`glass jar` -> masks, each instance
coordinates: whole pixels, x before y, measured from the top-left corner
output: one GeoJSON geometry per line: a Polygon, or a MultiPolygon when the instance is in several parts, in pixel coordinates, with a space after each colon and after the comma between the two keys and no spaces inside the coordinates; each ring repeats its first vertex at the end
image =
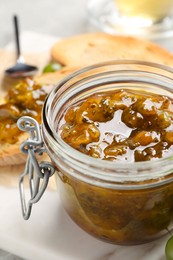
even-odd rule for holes
{"type": "Polygon", "coordinates": [[[152,161],[129,163],[102,160],[94,158],[84,154],[76,150],[62,140],[58,133],[59,123],[65,111],[73,104],[95,93],[103,92],[107,93],[115,89],[145,90],[149,93],[154,93],[167,96],[173,99],[173,71],[169,68],[151,63],[132,61],[112,61],[87,67],[72,74],[59,82],[56,87],[49,95],[44,105],[43,114],[42,137],[48,153],[57,171],[57,183],[58,189],[63,205],[70,216],[82,229],[94,236],[102,240],[112,243],[124,245],[130,245],[139,244],[151,241],[161,236],[171,230],[173,221],[173,156],[152,161]]]}

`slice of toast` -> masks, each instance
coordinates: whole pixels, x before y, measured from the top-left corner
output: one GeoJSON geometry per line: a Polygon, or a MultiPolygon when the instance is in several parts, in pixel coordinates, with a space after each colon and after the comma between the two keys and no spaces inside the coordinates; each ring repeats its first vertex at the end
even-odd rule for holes
{"type": "Polygon", "coordinates": [[[26,155],[20,152],[20,144],[29,137],[27,133],[23,133],[19,138],[17,142],[15,144],[11,144],[5,143],[0,145],[0,166],[15,165],[21,164],[25,162],[26,160],[26,155]]]}
{"type": "Polygon", "coordinates": [[[56,85],[59,81],[60,80],[66,76],[72,73],[76,70],[80,68],[78,67],[70,66],[66,66],[62,68],[62,69],[55,72],[51,72],[42,74],[35,77],[34,80],[37,83],[42,85],[47,84],[45,85],[50,84],[56,85]]]}
{"type": "MultiPolygon", "coordinates": [[[[0,143],[0,166],[15,165],[21,164],[25,162],[26,160],[26,155],[21,153],[20,150],[20,144],[29,137],[27,133],[22,133],[19,137],[17,142],[13,144],[5,143],[0,143]]],[[[43,74],[39,76],[35,77],[34,81],[38,84],[47,86],[49,88],[50,84],[52,90],[52,84],[55,85],[59,82],[58,81],[65,77],[67,75],[68,75],[76,70],[76,68],[69,67],[65,67],[58,71],[53,73],[49,73],[43,74]]],[[[1,98],[0,100],[0,104],[1,104],[5,103],[5,99],[1,98]]],[[[10,136],[10,131],[9,134],[10,136]]]]}
{"type": "Polygon", "coordinates": [[[119,59],[127,59],[136,60],[149,61],[166,65],[173,66],[173,55],[169,52],[163,48],[158,45],[151,42],[145,40],[132,37],[124,36],[116,36],[110,35],[103,33],[87,33],[89,34],[84,34],[66,38],[54,44],[51,49],[51,53],[52,59],[61,63],[65,65],[81,66],[90,65],[95,63],[119,59]]]}

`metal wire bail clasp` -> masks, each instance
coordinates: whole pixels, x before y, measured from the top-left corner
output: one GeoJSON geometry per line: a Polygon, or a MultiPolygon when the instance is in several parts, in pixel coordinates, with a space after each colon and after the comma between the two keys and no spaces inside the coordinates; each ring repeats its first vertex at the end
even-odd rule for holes
{"type": "Polygon", "coordinates": [[[41,155],[46,152],[41,136],[40,127],[41,127],[36,120],[28,116],[24,116],[18,120],[17,124],[20,130],[28,132],[30,136],[28,139],[21,144],[20,148],[23,153],[28,154],[25,167],[23,172],[19,180],[19,187],[21,203],[22,211],[23,216],[25,220],[29,219],[31,213],[32,205],[40,200],[47,186],[50,176],[54,175],[55,170],[53,166],[50,162],[44,161],[38,163],[36,156],[36,154],[41,155]],[[27,175],[29,180],[29,198],[27,203],[24,188],[24,180],[27,175]]]}

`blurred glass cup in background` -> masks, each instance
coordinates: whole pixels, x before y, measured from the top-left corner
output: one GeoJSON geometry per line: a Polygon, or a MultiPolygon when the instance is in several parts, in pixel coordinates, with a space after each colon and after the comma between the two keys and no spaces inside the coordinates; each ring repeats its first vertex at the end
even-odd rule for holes
{"type": "Polygon", "coordinates": [[[91,22],[101,29],[103,31],[113,34],[124,34],[140,36],[151,39],[158,38],[173,36],[173,0],[88,0],[88,16],[91,22]]]}
{"type": "Polygon", "coordinates": [[[141,24],[137,24],[137,26],[150,26],[154,24],[154,23],[158,23],[162,22],[162,20],[171,15],[172,11],[173,4],[173,0],[114,0],[114,2],[117,7],[117,9],[122,17],[126,17],[129,21],[132,20],[139,22],[141,24]]]}

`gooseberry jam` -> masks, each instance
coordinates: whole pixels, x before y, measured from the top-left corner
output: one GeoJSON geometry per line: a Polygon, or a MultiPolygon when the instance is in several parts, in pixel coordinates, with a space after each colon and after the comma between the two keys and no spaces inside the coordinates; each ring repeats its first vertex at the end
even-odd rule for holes
{"type": "Polygon", "coordinates": [[[173,225],[173,95],[173,70],[156,64],[131,61],[114,61],[88,67],[74,73],[59,83],[46,100],[43,109],[43,119],[42,132],[43,140],[53,164],[57,171],[57,181],[58,189],[63,205],[70,216],[80,227],[90,234],[102,240],[112,243],[124,245],[130,245],[139,244],[151,241],[167,233],[172,229],[173,225]]]}
{"type": "Polygon", "coordinates": [[[53,86],[41,85],[36,83],[32,80],[28,78],[29,79],[23,80],[13,87],[9,89],[5,98],[3,104],[0,105],[0,144],[8,143],[13,144],[17,142],[20,135],[22,133],[17,126],[17,120],[22,116],[31,116],[36,119],[41,124],[41,113],[44,102],[46,97],[51,90],[53,86]]]}
{"type": "Polygon", "coordinates": [[[147,92],[135,92],[128,90],[120,90],[107,94],[95,94],[86,99],[74,105],[67,110],[61,122],[60,133],[61,138],[70,145],[81,152],[96,158],[100,158],[106,160],[110,160],[134,162],[151,160],[161,158],[173,154],[173,102],[169,97],[146,93],[147,92]]]}

